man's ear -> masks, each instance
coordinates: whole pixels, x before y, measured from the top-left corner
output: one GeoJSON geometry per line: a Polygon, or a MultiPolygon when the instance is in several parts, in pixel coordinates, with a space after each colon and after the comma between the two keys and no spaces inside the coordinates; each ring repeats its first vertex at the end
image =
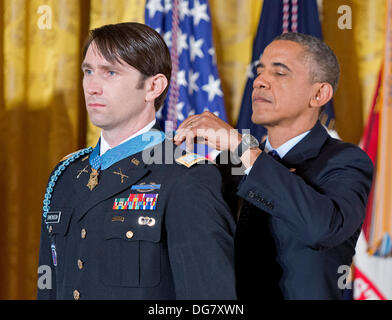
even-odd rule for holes
{"type": "Polygon", "coordinates": [[[148,79],[147,82],[147,90],[145,100],[146,102],[153,101],[157,98],[158,98],[168,85],[168,81],[165,75],[161,74],[157,74],[148,79]]]}
{"type": "Polygon", "coordinates": [[[315,108],[319,108],[325,105],[326,104],[332,99],[333,95],[333,89],[331,85],[331,84],[324,82],[322,83],[316,83],[315,93],[311,98],[310,102],[310,106],[315,108]]]}

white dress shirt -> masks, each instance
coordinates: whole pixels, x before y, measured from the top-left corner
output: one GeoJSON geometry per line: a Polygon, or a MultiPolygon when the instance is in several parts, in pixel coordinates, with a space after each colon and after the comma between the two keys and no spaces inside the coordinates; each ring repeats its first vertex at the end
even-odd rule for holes
{"type": "MultiPolygon", "coordinates": [[[[309,130],[289,140],[280,146],[276,149],[272,148],[269,141],[267,136],[265,147],[263,151],[267,153],[273,150],[275,150],[280,157],[281,158],[282,158],[297,144],[311,131],[309,130]]],[[[244,172],[247,176],[248,175],[253,166],[251,166],[245,170],[244,172]]]]}
{"type": "MultiPolygon", "coordinates": [[[[147,132],[155,125],[156,121],[156,119],[154,119],[154,120],[137,132],[129,137],[123,140],[119,145],[139,135],[147,132]]],[[[101,137],[100,150],[100,154],[101,156],[107,151],[111,148],[104,138],[101,130],[101,137]]]]}

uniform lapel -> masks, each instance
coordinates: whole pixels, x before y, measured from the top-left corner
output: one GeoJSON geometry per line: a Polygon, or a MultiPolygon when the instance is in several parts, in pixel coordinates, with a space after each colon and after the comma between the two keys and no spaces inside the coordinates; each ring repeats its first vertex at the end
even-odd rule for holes
{"type": "MultiPolygon", "coordinates": [[[[91,191],[87,186],[91,171],[91,167],[88,160],[83,162],[78,165],[75,172],[75,176],[81,172],[81,174],[78,179],[75,178],[74,187],[79,198],[79,203],[82,203],[79,211],[77,208],[77,220],[80,221],[88,211],[100,203],[129,188],[140,180],[150,172],[148,165],[143,162],[143,151],[121,160],[106,169],[101,171],[99,175],[98,185],[91,191]],[[89,173],[82,172],[84,168],[89,173]]],[[[160,125],[156,122],[152,129],[161,131],[160,125]]],[[[144,151],[151,152],[155,147],[144,151]]],[[[159,143],[156,147],[160,147],[159,143]]]]}
{"type": "Polygon", "coordinates": [[[84,201],[80,209],[77,213],[77,220],[82,219],[87,212],[101,202],[106,200],[130,187],[145,176],[149,171],[146,164],[143,163],[142,158],[142,152],[139,153],[124,159],[114,164],[110,167],[100,172],[98,185],[91,191],[89,189],[86,185],[92,168],[89,166],[89,172],[87,178],[83,179],[78,187],[82,189],[83,194],[89,194],[86,201],[84,201]]]}
{"type": "Polygon", "coordinates": [[[90,190],[86,186],[88,182],[91,170],[91,167],[89,163],[89,158],[90,154],[83,158],[70,167],[72,180],[75,193],[79,200],[77,203],[84,202],[89,198],[91,194],[90,190]]]}

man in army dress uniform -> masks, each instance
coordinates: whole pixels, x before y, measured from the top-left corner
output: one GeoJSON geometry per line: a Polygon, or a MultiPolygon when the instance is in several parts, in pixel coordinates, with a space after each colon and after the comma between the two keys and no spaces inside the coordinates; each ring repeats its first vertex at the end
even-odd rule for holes
{"type": "Polygon", "coordinates": [[[221,194],[222,184],[219,170],[212,164],[197,164],[205,159],[197,155],[184,152],[167,139],[155,122],[155,114],[165,99],[171,74],[170,54],[162,38],[152,28],[136,23],[121,23],[92,30],[85,46],[82,68],[86,106],[91,122],[102,129],[96,148],[83,149],[68,156],[56,166],[50,177],[44,200],[39,265],[50,266],[52,271],[52,289],[38,288],[38,299],[236,299],[233,261],[235,222],[221,194]]]}

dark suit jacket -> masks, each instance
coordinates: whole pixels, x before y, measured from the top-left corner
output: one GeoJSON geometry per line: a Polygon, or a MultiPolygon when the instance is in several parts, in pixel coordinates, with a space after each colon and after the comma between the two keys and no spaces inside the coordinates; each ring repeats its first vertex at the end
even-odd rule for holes
{"type": "Polygon", "coordinates": [[[248,176],[244,177],[238,188],[238,194],[244,201],[237,227],[236,244],[236,258],[238,293],[240,299],[278,298],[293,299],[341,299],[343,290],[338,287],[338,280],[341,275],[337,272],[340,265],[350,266],[355,252],[355,247],[365,215],[365,208],[372,181],[373,165],[367,155],[357,146],[331,138],[319,121],[308,135],[301,141],[279,162],[263,152],[255,162],[248,176]]]}
{"type": "Polygon", "coordinates": [[[97,187],[91,191],[86,187],[91,169],[87,158],[81,157],[69,165],[57,181],[52,195],[50,211],[62,211],[59,223],[51,223],[48,231],[43,218],[42,226],[39,265],[50,266],[53,274],[52,289],[38,289],[38,299],[73,299],[77,289],[77,298],[86,299],[236,299],[234,268],[234,241],[235,223],[222,196],[222,181],[218,168],[212,164],[196,164],[189,168],[174,161],[175,147],[172,142],[166,140],[151,151],[152,157],[171,159],[171,164],[148,164],[143,161],[142,152],[124,159],[101,171],[97,187]],[[127,198],[130,193],[159,193],[156,210],[113,210],[115,198],[127,198]],[[160,189],[149,191],[131,190],[131,186],[143,184],[161,184],[160,189]],[[139,224],[139,217],[155,218],[155,224],[150,226],[139,224]],[[53,263],[51,244],[55,245],[57,257],[57,267],[53,263]],[[126,177],[122,178],[117,173],[121,171],[126,177]]]}

